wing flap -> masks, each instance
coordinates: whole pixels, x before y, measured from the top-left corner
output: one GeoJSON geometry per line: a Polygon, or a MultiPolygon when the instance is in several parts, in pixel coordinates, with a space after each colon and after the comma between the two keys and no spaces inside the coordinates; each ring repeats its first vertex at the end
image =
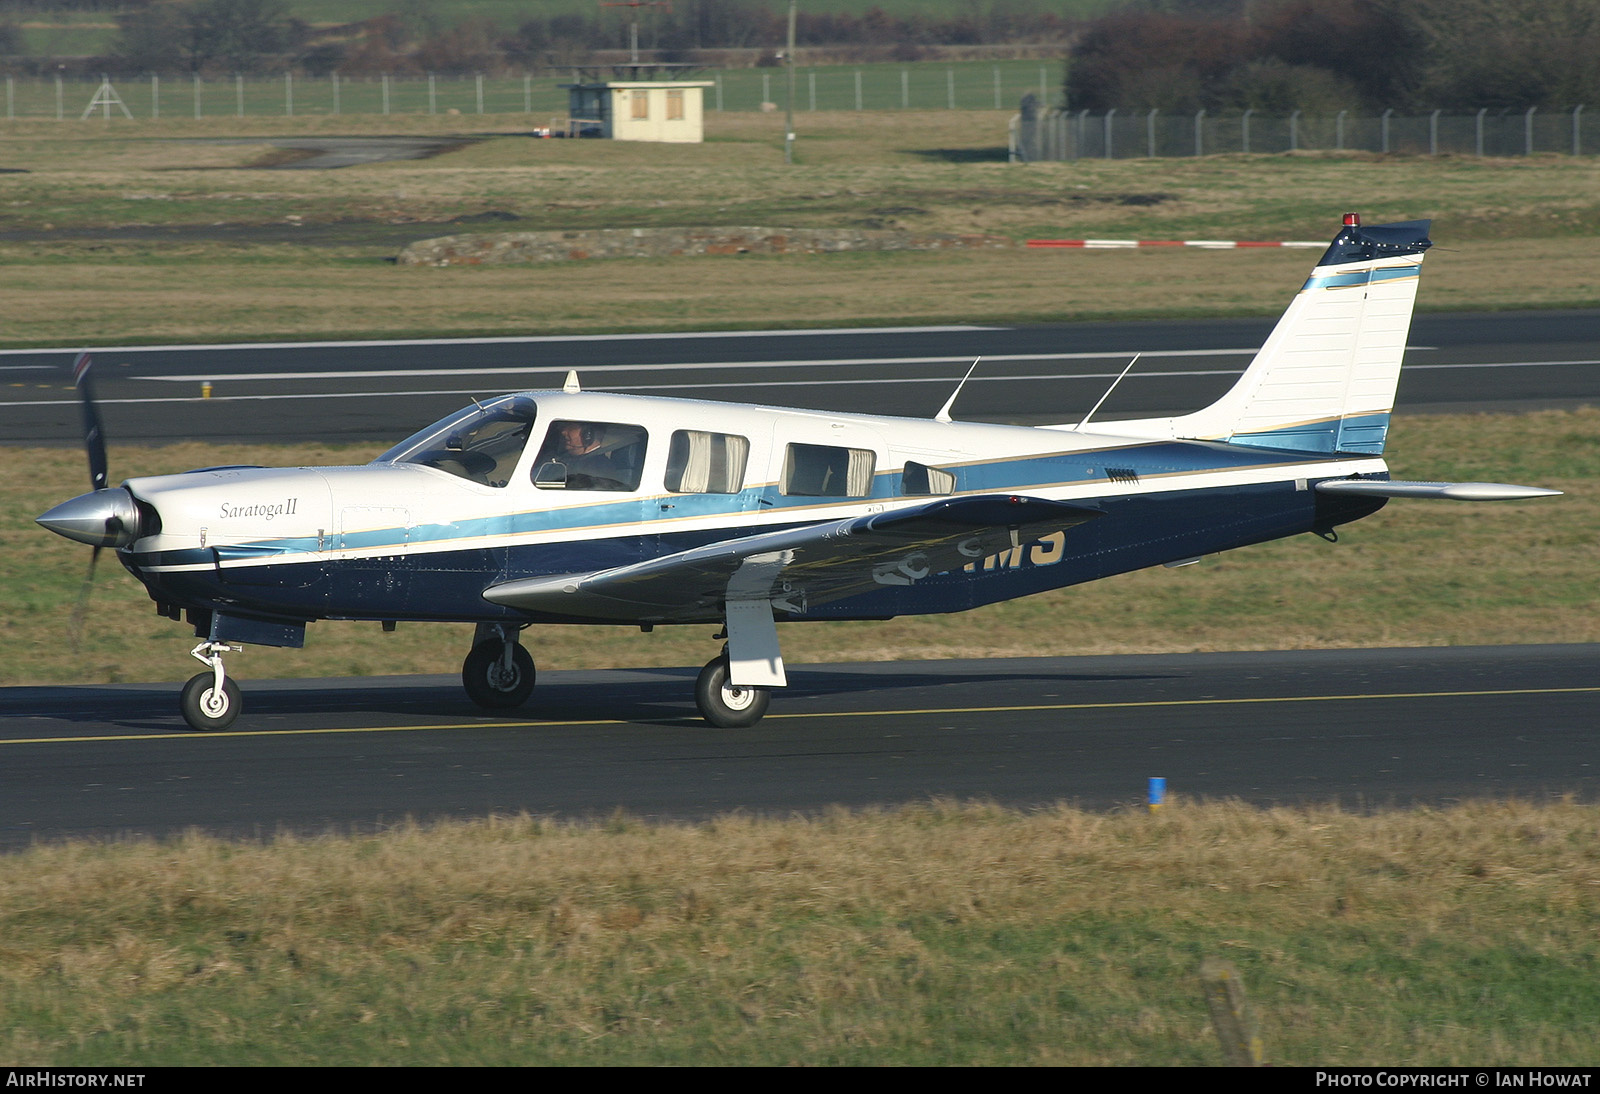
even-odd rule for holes
{"type": "Polygon", "coordinates": [[[492,586],[483,593],[485,599],[508,607],[577,617],[645,621],[667,621],[718,618],[729,601],[768,601],[779,611],[802,613],[807,605],[827,602],[890,585],[907,585],[1024,542],[1104,515],[1099,509],[1044,499],[1013,495],[980,495],[958,498],[942,498],[906,508],[726,540],[627,566],[588,573],[519,579],[492,586]]]}

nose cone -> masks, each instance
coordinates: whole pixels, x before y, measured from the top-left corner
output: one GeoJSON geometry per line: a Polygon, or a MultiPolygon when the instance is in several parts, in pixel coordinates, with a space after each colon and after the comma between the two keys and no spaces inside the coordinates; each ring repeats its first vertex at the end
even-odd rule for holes
{"type": "Polygon", "coordinates": [[[64,537],[95,546],[122,547],[134,541],[139,535],[139,513],[131,495],[123,488],[107,488],[79,496],[58,505],[36,519],[38,524],[64,537]]]}

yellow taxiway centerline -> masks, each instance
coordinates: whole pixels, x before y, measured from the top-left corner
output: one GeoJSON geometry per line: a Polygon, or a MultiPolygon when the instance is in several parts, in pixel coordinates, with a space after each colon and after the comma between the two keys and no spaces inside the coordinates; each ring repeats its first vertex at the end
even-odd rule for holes
{"type": "MultiPolygon", "coordinates": [[[[1296,696],[1195,699],[1021,705],[824,712],[793,712],[768,715],[763,721],[828,718],[873,718],[918,715],[947,715],[1156,708],[1171,707],[1385,700],[1600,693],[1600,686],[1581,687],[1537,688],[1296,696]]],[[[497,721],[389,726],[226,730],[210,733],[191,730],[164,733],[0,739],[0,745],[166,740],[225,739],[248,737],[524,728],[548,728],[640,724],[622,718],[572,721],[497,721]]],[[[677,722],[699,722],[698,716],[687,715],[662,721],[677,722]]]]}

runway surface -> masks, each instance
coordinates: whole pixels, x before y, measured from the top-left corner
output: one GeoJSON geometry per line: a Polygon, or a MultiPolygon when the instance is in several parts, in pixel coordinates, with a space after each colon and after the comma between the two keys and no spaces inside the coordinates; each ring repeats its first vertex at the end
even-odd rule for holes
{"type": "Polygon", "coordinates": [[[938,797],[990,799],[1019,807],[1066,800],[1094,810],[1141,804],[1149,776],[1165,776],[1171,795],[1278,803],[1335,802],[1355,808],[1507,797],[1600,799],[1596,727],[1600,722],[1600,646],[1581,645],[948,661],[791,667],[792,686],[775,698],[771,714],[753,730],[714,730],[696,718],[690,696],[695,669],[544,673],[527,709],[499,718],[478,712],[449,677],[244,682],[246,708],[234,730],[213,735],[188,732],[177,713],[177,685],[0,688],[0,846],[15,848],[42,839],[170,834],[191,827],[228,836],[365,831],[411,817],[424,820],[524,810],[543,815],[594,819],[619,810],[644,818],[696,819],[736,810],[769,815],[916,802],[938,797]]]}
{"type": "MultiPolygon", "coordinates": [[[[1009,326],[597,336],[433,341],[104,348],[94,352],[107,437],[115,444],[154,444],[187,439],[236,442],[355,442],[386,445],[486,394],[560,385],[570,367],[590,389],[925,417],[934,415],[975,358],[983,358],[955,408],[958,419],[1031,423],[1077,421],[1092,407],[1136,352],[1141,360],[1096,414],[1096,420],[1181,413],[1204,407],[1228,388],[1269,333],[1275,319],[1009,326]]],[[[1401,412],[1523,410],[1600,401],[1600,311],[1420,315],[1415,319],[1396,403],[1401,412]]],[[[76,445],[80,431],[68,372],[75,350],[0,351],[0,443],[76,445]]]]}

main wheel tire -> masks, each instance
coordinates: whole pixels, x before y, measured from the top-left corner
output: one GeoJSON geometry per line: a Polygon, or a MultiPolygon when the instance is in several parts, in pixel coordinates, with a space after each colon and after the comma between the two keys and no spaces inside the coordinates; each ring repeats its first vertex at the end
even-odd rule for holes
{"type": "Polygon", "coordinates": [[[710,724],[719,728],[744,728],[755,725],[765,714],[770,704],[771,696],[769,689],[737,686],[728,683],[729,671],[727,658],[719,656],[706,664],[698,676],[695,692],[696,704],[701,714],[710,724]]]}
{"type": "Polygon", "coordinates": [[[463,686],[471,700],[481,708],[497,711],[513,709],[522,705],[531,695],[536,679],[535,666],[530,654],[519,644],[513,645],[511,667],[504,671],[501,666],[503,643],[496,638],[475,645],[464,661],[462,671],[463,686]]]}
{"type": "Polygon", "coordinates": [[[209,671],[197,674],[186,683],[181,693],[180,708],[185,721],[195,730],[206,732],[226,729],[235,721],[242,708],[242,694],[237,684],[230,678],[225,678],[220,693],[215,689],[215,674],[209,671]]]}

